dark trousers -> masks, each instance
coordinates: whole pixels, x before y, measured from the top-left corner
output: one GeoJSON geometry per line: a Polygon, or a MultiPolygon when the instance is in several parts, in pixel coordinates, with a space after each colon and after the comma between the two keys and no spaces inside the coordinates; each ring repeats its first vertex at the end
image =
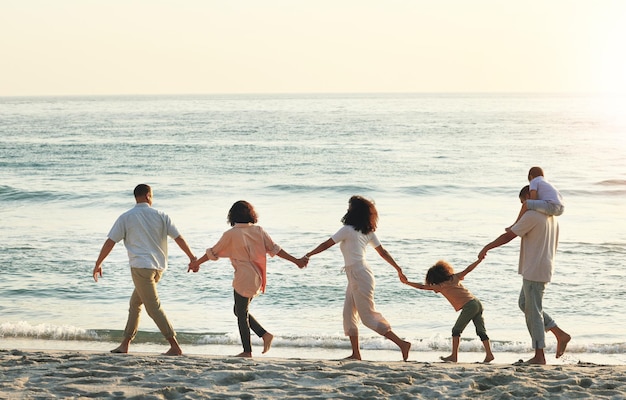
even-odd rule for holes
{"type": "Polygon", "coordinates": [[[244,351],[245,352],[252,353],[251,344],[250,328],[257,336],[261,337],[267,332],[256,320],[253,316],[249,314],[249,305],[252,300],[252,298],[243,297],[234,290],[234,299],[235,303],[234,308],[234,313],[237,318],[239,331],[244,351]]]}

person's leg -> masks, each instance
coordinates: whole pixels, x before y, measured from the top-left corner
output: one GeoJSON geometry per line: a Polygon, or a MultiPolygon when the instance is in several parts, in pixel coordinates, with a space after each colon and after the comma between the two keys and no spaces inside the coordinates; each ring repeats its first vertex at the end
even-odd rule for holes
{"type": "Polygon", "coordinates": [[[555,335],[557,342],[556,358],[560,358],[565,352],[568,344],[571,339],[571,336],[557,326],[555,326],[550,329],[549,330],[555,335]]]}
{"type": "Polygon", "coordinates": [[[457,362],[458,356],[458,351],[460,344],[460,337],[462,333],[471,320],[480,312],[480,305],[475,298],[467,302],[463,307],[452,330],[452,353],[446,357],[439,357],[444,361],[457,362]]]}
{"type": "Polygon", "coordinates": [[[527,361],[532,364],[546,364],[544,351],[545,345],[545,337],[544,322],[542,304],[543,294],[545,290],[545,283],[531,281],[524,279],[522,290],[520,294],[519,305],[524,312],[527,326],[529,332],[532,340],[532,346],[535,351],[535,356],[527,361]]]}
{"type": "MultiPolygon", "coordinates": [[[[358,336],[359,332],[358,328],[358,324],[360,319],[357,311],[353,295],[353,285],[350,276],[348,276],[348,283],[346,287],[343,308],[343,324],[344,334],[347,336],[358,336]]],[[[348,274],[348,271],[345,272],[348,274]]]]}
{"type": "Polygon", "coordinates": [[[411,343],[403,340],[398,337],[394,332],[390,330],[390,331],[383,335],[385,337],[395,343],[400,349],[402,353],[403,361],[407,361],[409,354],[411,346],[411,343]]]}
{"type": "Polygon", "coordinates": [[[486,355],[483,361],[485,363],[489,363],[495,358],[492,352],[489,338],[487,335],[485,324],[483,316],[483,307],[481,302],[477,298],[476,301],[479,306],[479,311],[476,315],[472,320],[476,329],[476,333],[479,337],[484,347],[486,355]]]}
{"type": "Polygon", "coordinates": [[[351,345],[352,353],[351,355],[345,358],[346,359],[361,360],[361,357],[359,343],[358,335],[351,335],[349,336],[351,345]]]}
{"type": "Polygon", "coordinates": [[[157,289],[157,285],[162,275],[163,271],[139,268],[132,268],[132,275],[136,290],[143,303],[147,313],[153,320],[163,335],[168,341],[170,345],[170,349],[164,354],[169,355],[182,355],[182,351],[176,339],[176,334],[161,305],[157,289]]]}
{"type": "Polygon", "coordinates": [[[343,322],[344,332],[350,339],[352,354],[345,359],[352,359],[361,360],[358,336],[358,323],[359,319],[351,290],[351,285],[349,280],[345,294],[343,312],[343,322]]]}
{"type": "Polygon", "coordinates": [[[248,312],[250,299],[240,295],[234,290],[234,300],[235,302],[233,311],[236,317],[237,317],[238,327],[243,348],[243,352],[237,355],[240,357],[252,357],[250,328],[248,312]]]}
{"type": "Polygon", "coordinates": [[[255,318],[252,314],[249,313],[249,306],[252,300],[253,299],[249,299],[248,304],[247,313],[248,311],[248,320],[249,326],[256,335],[262,339],[264,344],[264,348],[262,352],[263,354],[269,351],[271,347],[271,344],[273,340],[273,335],[265,330],[255,318]]]}
{"type": "Polygon", "coordinates": [[[452,338],[452,346],[451,353],[449,356],[445,357],[441,356],[440,358],[442,361],[449,362],[457,362],[458,358],[458,352],[460,345],[460,336],[456,335],[457,336],[453,335],[452,338]]]}
{"type": "Polygon", "coordinates": [[[389,323],[380,312],[377,312],[374,301],[374,293],[375,281],[372,272],[367,268],[355,270],[352,276],[351,288],[353,303],[361,320],[365,326],[393,341],[401,349],[403,360],[407,361],[411,344],[401,339],[392,331],[389,323]]]}
{"type": "Polygon", "coordinates": [[[559,216],[563,214],[564,208],[562,205],[554,203],[549,201],[541,200],[526,200],[526,206],[528,210],[534,210],[540,212],[549,216],[559,216]]]}
{"type": "Polygon", "coordinates": [[[482,363],[488,363],[494,360],[495,358],[492,352],[489,338],[487,338],[481,341],[485,350],[485,358],[482,363]]]}
{"type": "Polygon", "coordinates": [[[138,294],[136,289],[134,289],[129,302],[129,308],[126,326],[125,327],[123,340],[119,346],[111,351],[111,353],[128,353],[130,344],[136,335],[138,329],[142,304],[143,304],[138,294]]]}
{"type": "Polygon", "coordinates": [[[364,268],[360,268],[351,274],[351,280],[349,284],[352,297],[352,303],[358,316],[364,325],[381,335],[384,335],[391,330],[389,322],[383,317],[381,313],[376,310],[374,300],[374,291],[375,283],[373,275],[369,269],[364,268]]]}
{"type": "Polygon", "coordinates": [[[571,336],[558,327],[555,321],[544,310],[543,314],[544,324],[544,331],[547,332],[549,331],[553,333],[557,341],[556,358],[560,358],[564,353],[568,344],[571,339],[571,336]]]}

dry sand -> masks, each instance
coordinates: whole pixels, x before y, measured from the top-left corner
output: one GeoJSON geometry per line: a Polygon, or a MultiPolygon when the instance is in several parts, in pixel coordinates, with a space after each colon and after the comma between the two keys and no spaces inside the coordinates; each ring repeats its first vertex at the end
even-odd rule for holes
{"type": "Polygon", "coordinates": [[[490,399],[535,398],[565,399],[578,398],[601,399],[626,399],[626,366],[589,364],[536,366],[520,366],[500,364],[463,364],[414,362],[346,361],[264,358],[243,359],[234,357],[194,355],[170,357],[149,353],[117,354],[85,352],[0,350],[0,399],[94,398],[189,399],[220,399],[233,398],[266,399],[289,398],[346,399],[418,399],[455,398],[490,399]]]}

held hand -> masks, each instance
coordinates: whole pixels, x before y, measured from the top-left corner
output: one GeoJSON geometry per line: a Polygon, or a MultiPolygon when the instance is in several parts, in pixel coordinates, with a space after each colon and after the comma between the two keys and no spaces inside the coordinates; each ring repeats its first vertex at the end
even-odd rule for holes
{"type": "Polygon", "coordinates": [[[484,247],[479,253],[478,256],[478,260],[483,261],[487,254],[487,251],[484,247]]]}
{"type": "Polygon", "coordinates": [[[187,272],[194,271],[192,272],[197,273],[199,270],[200,264],[196,258],[195,260],[193,260],[188,264],[188,268],[187,272]]]}
{"type": "Polygon", "coordinates": [[[199,267],[200,266],[194,267],[191,265],[197,261],[197,257],[192,255],[190,258],[190,263],[188,264],[188,268],[187,272],[193,271],[194,273],[199,271],[199,267]]]}
{"type": "Polygon", "coordinates": [[[404,274],[402,271],[398,271],[398,275],[400,280],[402,283],[406,283],[408,280],[408,279],[404,274]]]}
{"type": "Polygon", "coordinates": [[[307,267],[309,261],[308,257],[305,256],[301,258],[296,260],[296,265],[301,269],[303,269],[307,267]]]}
{"type": "Polygon", "coordinates": [[[98,276],[101,277],[102,277],[102,269],[101,265],[96,265],[94,268],[93,273],[93,277],[95,282],[98,282],[98,276]]]}

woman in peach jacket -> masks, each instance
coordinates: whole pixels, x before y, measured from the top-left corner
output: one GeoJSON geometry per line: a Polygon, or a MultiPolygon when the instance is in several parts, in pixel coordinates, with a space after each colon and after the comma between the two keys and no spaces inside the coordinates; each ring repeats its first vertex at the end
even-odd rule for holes
{"type": "Polygon", "coordinates": [[[212,247],[207,249],[202,257],[189,265],[190,270],[198,272],[200,265],[209,260],[217,260],[223,257],[229,257],[234,270],[233,286],[235,303],[234,312],[237,318],[240,335],[244,351],[236,356],[241,357],[252,357],[250,328],[263,340],[264,345],[263,354],[270,349],[273,335],[265,330],[260,324],[249,312],[249,305],[253,298],[260,293],[265,291],[266,283],[266,268],[267,254],[273,257],[275,255],[292,262],[300,268],[304,268],[309,260],[304,258],[297,259],[282,249],[279,245],[275,244],[263,228],[257,225],[257,214],[252,205],[246,201],[241,200],[234,203],[228,213],[228,222],[232,228],[225,232],[217,243],[212,247]]]}

